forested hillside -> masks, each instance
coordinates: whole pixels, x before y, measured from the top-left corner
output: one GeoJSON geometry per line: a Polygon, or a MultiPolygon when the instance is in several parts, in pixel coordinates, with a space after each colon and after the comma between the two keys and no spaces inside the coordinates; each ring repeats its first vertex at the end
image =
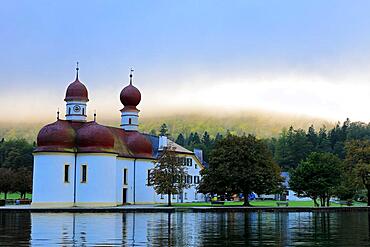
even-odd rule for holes
{"type": "MultiPolygon", "coordinates": [[[[220,112],[219,115],[209,114],[205,113],[201,114],[174,115],[166,116],[150,117],[140,116],[140,130],[147,133],[158,132],[162,124],[165,122],[168,128],[168,133],[175,139],[181,133],[186,136],[196,132],[201,134],[207,131],[210,136],[214,137],[219,133],[224,134],[228,131],[234,134],[239,135],[245,133],[253,134],[260,138],[277,137],[283,128],[288,128],[290,127],[307,129],[312,123],[317,129],[325,125],[329,128],[333,126],[331,122],[321,119],[298,116],[265,112],[243,112],[235,114],[220,112]]],[[[5,138],[6,140],[19,138],[23,138],[30,142],[35,141],[39,129],[49,122],[37,123],[3,123],[0,123],[0,137],[5,138]]],[[[119,118],[112,120],[98,118],[99,123],[118,127],[120,122],[119,118]]]]}

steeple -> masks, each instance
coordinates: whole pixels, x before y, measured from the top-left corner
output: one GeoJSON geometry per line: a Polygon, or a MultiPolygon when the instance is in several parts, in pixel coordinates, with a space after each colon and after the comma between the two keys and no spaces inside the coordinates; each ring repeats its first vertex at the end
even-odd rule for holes
{"type": "Polygon", "coordinates": [[[86,116],[87,110],[87,102],[89,101],[88,96],[88,91],[84,84],[79,81],[79,64],[77,61],[76,66],[76,77],[75,81],[70,84],[67,89],[66,94],[65,100],[66,102],[66,120],[77,121],[86,121],[87,115],[86,116]]]}
{"type": "Polygon", "coordinates": [[[126,130],[129,131],[137,131],[138,129],[138,115],[139,111],[136,106],[140,103],[141,99],[141,94],[139,90],[134,86],[132,85],[133,71],[135,71],[131,68],[129,76],[129,85],[124,88],[121,92],[120,95],[120,99],[124,107],[121,111],[121,127],[126,130]]]}
{"type": "Polygon", "coordinates": [[[76,65],[76,81],[80,80],[79,79],[79,62],[77,62],[76,65]]]}

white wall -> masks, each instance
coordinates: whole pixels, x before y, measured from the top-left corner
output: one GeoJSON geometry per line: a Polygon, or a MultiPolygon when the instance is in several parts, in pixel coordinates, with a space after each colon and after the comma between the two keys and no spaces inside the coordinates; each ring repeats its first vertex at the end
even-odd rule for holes
{"type": "Polygon", "coordinates": [[[34,153],[34,160],[33,184],[32,203],[33,205],[49,203],[61,203],[72,205],[73,203],[73,186],[74,168],[75,157],[73,153],[34,153]],[[69,183],[64,183],[64,168],[65,164],[69,164],[69,183]]]}
{"type": "Polygon", "coordinates": [[[138,129],[138,123],[139,125],[138,116],[138,112],[128,111],[125,111],[121,112],[121,127],[126,130],[133,130],[137,131],[138,129]],[[130,118],[131,120],[131,125],[130,122],[130,118]]]}
{"type": "Polygon", "coordinates": [[[76,171],[77,178],[76,199],[77,205],[95,205],[100,206],[116,205],[116,154],[78,154],[77,159],[77,173],[76,171]],[[87,165],[87,183],[81,183],[82,173],[82,165],[87,165]]]}
{"type": "MultiPolygon", "coordinates": [[[[137,189],[139,193],[139,197],[137,197],[137,202],[142,203],[142,202],[161,203],[167,203],[168,200],[167,195],[163,195],[157,194],[154,190],[153,186],[146,186],[147,180],[147,170],[154,168],[154,165],[151,161],[151,164],[143,165],[139,166],[139,174],[145,174],[145,177],[137,178],[138,182],[137,189]],[[141,185],[145,183],[145,188],[141,185]]],[[[184,190],[183,195],[171,195],[171,202],[185,202],[204,201],[205,199],[203,194],[197,192],[196,187],[199,185],[194,183],[194,176],[199,176],[199,179],[201,179],[200,173],[201,167],[197,165],[197,167],[195,166],[196,162],[192,156],[181,156],[192,159],[192,166],[186,166],[188,174],[192,177],[192,182],[190,188],[184,190]]]]}

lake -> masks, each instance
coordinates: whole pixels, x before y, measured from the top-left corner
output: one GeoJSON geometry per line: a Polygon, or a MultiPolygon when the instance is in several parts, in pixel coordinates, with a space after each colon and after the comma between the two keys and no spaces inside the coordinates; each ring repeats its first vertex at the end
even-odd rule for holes
{"type": "Polygon", "coordinates": [[[317,212],[313,213],[305,212],[260,213],[256,212],[204,212],[200,213],[182,212],[174,213],[0,213],[0,246],[139,246],[315,246],[370,246],[370,215],[366,212],[317,212]]]}

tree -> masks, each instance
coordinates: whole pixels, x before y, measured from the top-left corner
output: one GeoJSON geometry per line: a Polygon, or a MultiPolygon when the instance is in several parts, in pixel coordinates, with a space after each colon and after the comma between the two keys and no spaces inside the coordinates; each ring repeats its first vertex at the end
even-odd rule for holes
{"type": "Polygon", "coordinates": [[[370,195],[370,140],[353,140],[348,142],[347,142],[345,147],[346,153],[346,169],[348,173],[356,175],[354,180],[354,184],[358,189],[365,188],[367,191],[368,202],[368,206],[370,206],[370,199],[369,201],[370,195]]]}
{"type": "Polygon", "coordinates": [[[200,138],[197,132],[195,132],[193,138],[193,144],[200,144],[201,142],[200,138]]]}
{"type": "Polygon", "coordinates": [[[167,136],[168,134],[168,128],[166,124],[164,123],[163,123],[160,128],[160,136],[167,136]]]}
{"type": "Polygon", "coordinates": [[[177,138],[175,142],[181,146],[185,146],[185,139],[182,133],[180,133],[177,138]]]}
{"type": "Polygon", "coordinates": [[[239,137],[228,133],[227,137],[217,142],[211,154],[209,168],[210,169],[202,171],[203,176],[199,186],[199,190],[204,193],[215,193],[219,194],[232,193],[244,193],[244,206],[250,206],[247,196],[253,192],[260,194],[267,194],[277,191],[282,181],[279,167],[273,161],[272,156],[264,142],[251,135],[239,137]]]}
{"type": "Polygon", "coordinates": [[[202,141],[201,139],[202,144],[203,144],[208,147],[211,146],[212,142],[211,144],[211,139],[207,131],[205,131],[202,137],[202,141]]]}
{"type": "Polygon", "coordinates": [[[0,168],[0,192],[4,193],[4,198],[6,201],[7,197],[7,194],[13,190],[14,186],[14,173],[12,169],[8,168],[0,168]]]}
{"type": "Polygon", "coordinates": [[[28,170],[30,169],[24,168],[18,168],[14,173],[13,191],[15,192],[19,192],[21,198],[25,198],[26,197],[26,193],[32,193],[32,172],[28,170]]]}
{"type": "Polygon", "coordinates": [[[6,167],[16,169],[19,167],[26,167],[32,170],[33,160],[32,151],[33,153],[33,146],[23,139],[13,140],[5,141],[0,143],[0,167],[6,167]]]}
{"type": "Polygon", "coordinates": [[[182,193],[182,191],[190,186],[186,181],[188,176],[187,169],[183,164],[177,155],[175,147],[168,146],[168,147],[164,149],[157,162],[155,162],[155,166],[151,173],[149,180],[150,184],[152,184],[157,194],[167,194],[168,198],[168,206],[171,206],[171,195],[176,194],[182,193]]]}
{"type": "Polygon", "coordinates": [[[320,153],[314,152],[309,155],[307,159],[301,162],[296,169],[290,171],[290,175],[289,186],[293,191],[297,192],[299,196],[309,197],[314,200],[315,205],[319,205],[316,200],[320,198],[321,206],[329,206],[329,201],[332,196],[336,194],[336,189],[341,183],[343,176],[343,169],[342,162],[336,155],[329,153],[320,153]]]}

